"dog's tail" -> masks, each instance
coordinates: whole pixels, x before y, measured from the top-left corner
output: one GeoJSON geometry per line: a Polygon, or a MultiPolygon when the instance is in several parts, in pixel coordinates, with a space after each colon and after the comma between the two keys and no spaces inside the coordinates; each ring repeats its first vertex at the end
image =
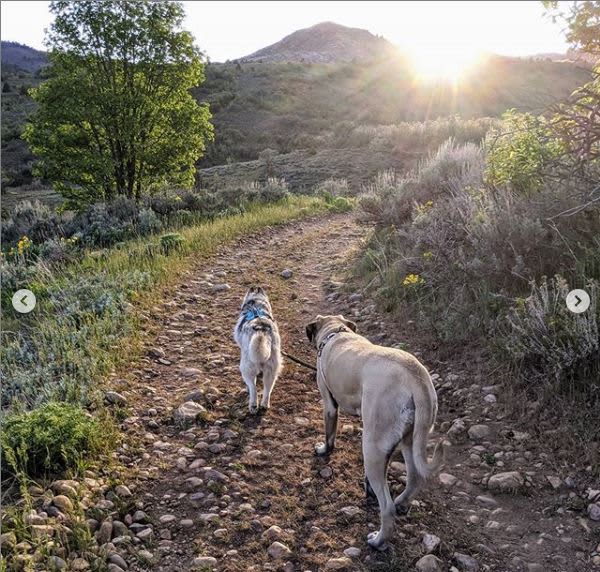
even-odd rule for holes
{"type": "Polygon", "coordinates": [[[437,411],[437,400],[434,392],[434,398],[432,402],[429,398],[420,400],[415,397],[415,416],[413,430],[412,447],[413,457],[417,473],[425,480],[438,471],[445,459],[446,445],[442,438],[436,445],[433,457],[429,462],[427,456],[427,444],[430,432],[433,427],[437,411]],[[434,403],[431,409],[430,403],[434,403]]]}
{"type": "Polygon", "coordinates": [[[253,362],[261,364],[269,360],[272,350],[272,341],[271,337],[267,331],[257,331],[252,337],[250,344],[250,350],[253,362]]]}

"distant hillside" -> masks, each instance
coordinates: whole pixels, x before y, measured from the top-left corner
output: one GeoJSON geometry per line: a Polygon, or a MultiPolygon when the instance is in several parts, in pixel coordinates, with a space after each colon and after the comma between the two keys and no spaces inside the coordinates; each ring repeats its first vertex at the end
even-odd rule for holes
{"type": "Polygon", "coordinates": [[[41,68],[48,64],[48,58],[46,53],[16,42],[1,41],[1,57],[2,71],[17,70],[24,70],[33,73],[37,72],[41,68]]]}
{"type": "Polygon", "coordinates": [[[325,63],[369,60],[380,56],[387,51],[395,48],[385,39],[378,37],[363,29],[345,27],[331,22],[324,22],[305,29],[299,30],[287,36],[278,42],[240,59],[239,62],[259,62],[263,63],[284,62],[325,63]]]}
{"type": "Polygon", "coordinates": [[[341,62],[325,64],[279,63],[249,63],[211,64],[206,69],[207,81],[194,92],[198,100],[210,102],[216,129],[215,142],[208,147],[206,156],[201,163],[203,167],[256,159],[263,149],[271,148],[283,154],[298,149],[319,150],[331,146],[349,126],[391,124],[406,121],[417,121],[456,114],[468,118],[500,115],[509,108],[540,113],[549,104],[566,97],[576,88],[590,79],[589,72],[570,62],[535,61],[526,59],[491,56],[455,86],[449,83],[430,84],[419,81],[407,61],[400,55],[388,55],[368,62],[341,62]]]}

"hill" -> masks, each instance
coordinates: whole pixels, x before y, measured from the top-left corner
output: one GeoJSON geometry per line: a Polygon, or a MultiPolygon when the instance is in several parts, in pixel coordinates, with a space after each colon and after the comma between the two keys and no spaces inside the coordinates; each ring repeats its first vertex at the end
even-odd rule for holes
{"type": "Polygon", "coordinates": [[[315,151],[337,145],[344,132],[358,125],[377,126],[456,115],[466,118],[499,116],[509,108],[540,113],[549,104],[566,97],[577,87],[589,80],[589,72],[570,62],[537,61],[496,56],[490,56],[455,85],[449,82],[427,83],[419,80],[411,65],[401,54],[388,54],[371,61],[324,63],[252,63],[209,64],[206,71],[207,81],[194,92],[198,100],[210,102],[216,129],[216,138],[201,163],[202,167],[253,160],[267,147],[284,154],[299,149],[315,151]]]}
{"type": "Polygon", "coordinates": [[[41,68],[48,64],[48,58],[46,53],[16,42],[1,41],[1,60],[3,73],[7,71],[18,70],[24,70],[33,73],[37,72],[41,68]]]}
{"type": "Polygon", "coordinates": [[[331,22],[324,22],[308,28],[299,30],[285,37],[280,41],[245,57],[240,58],[239,62],[258,62],[263,63],[284,62],[327,63],[356,60],[360,61],[367,60],[380,56],[384,52],[394,49],[388,41],[372,34],[367,30],[347,27],[331,22]]]}

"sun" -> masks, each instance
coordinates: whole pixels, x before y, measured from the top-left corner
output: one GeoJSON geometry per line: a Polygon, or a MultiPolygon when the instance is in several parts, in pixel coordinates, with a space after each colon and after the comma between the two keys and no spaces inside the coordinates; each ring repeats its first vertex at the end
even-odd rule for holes
{"type": "Polygon", "coordinates": [[[411,51],[411,59],[417,79],[426,82],[437,82],[441,81],[454,83],[458,83],[477,63],[481,59],[482,53],[468,46],[461,47],[453,46],[427,46],[411,51]]]}

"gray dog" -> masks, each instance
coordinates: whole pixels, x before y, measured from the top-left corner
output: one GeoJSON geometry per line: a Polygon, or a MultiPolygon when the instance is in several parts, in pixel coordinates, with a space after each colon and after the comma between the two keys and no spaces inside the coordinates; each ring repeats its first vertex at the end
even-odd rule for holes
{"type": "Polygon", "coordinates": [[[276,322],[273,318],[273,312],[267,295],[261,287],[251,287],[245,295],[241,308],[241,312],[234,331],[234,339],[241,349],[240,370],[249,394],[249,410],[252,414],[258,411],[258,399],[256,385],[256,377],[262,373],[263,387],[261,407],[267,409],[270,405],[270,396],[282,366],[280,347],[280,338],[276,322]]]}
{"type": "Polygon", "coordinates": [[[404,510],[427,477],[441,465],[443,458],[443,447],[437,447],[431,464],[427,460],[427,442],[437,414],[437,395],[426,368],[412,355],[400,350],[376,345],[356,333],[356,325],[342,316],[320,316],[306,326],[308,339],[318,348],[317,381],[324,405],[325,443],[316,444],[317,455],[326,455],[334,449],[339,408],[345,413],[363,416],[363,453],[365,472],[365,487],[367,494],[376,496],[380,508],[381,529],[368,535],[368,544],[379,550],[384,549],[393,532],[396,507],[404,510]],[[407,470],[407,482],[405,490],[394,502],[391,497],[387,480],[387,468],[389,460],[398,446],[402,452],[407,470]]]}

